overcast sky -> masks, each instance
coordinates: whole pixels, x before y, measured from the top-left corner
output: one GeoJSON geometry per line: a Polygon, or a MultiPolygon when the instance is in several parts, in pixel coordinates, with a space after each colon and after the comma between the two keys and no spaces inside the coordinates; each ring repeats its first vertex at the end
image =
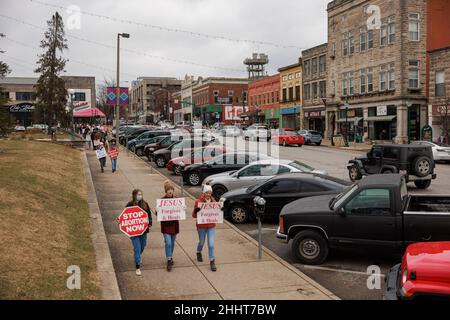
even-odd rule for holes
{"type": "Polygon", "coordinates": [[[125,86],[140,76],[167,76],[181,78],[186,74],[198,76],[221,76],[246,77],[243,60],[254,52],[267,53],[270,61],[267,69],[270,74],[276,73],[279,67],[296,63],[302,48],[306,49],[326,42],[326,30],[327,26],[326,7],[329,0],[129,0],[114,1],[110,0],[0,0],[0,32],[8,37],[0,39],[0,50],[7,51],[0,54],[0,59],[6,61],[13,71],[10,76],[38,76],[32,72],[40,50],[38,46],[44,31],[1,16],[8,16],[43,28],[57,9],[64,18],[69,49],[63,55],[69,59],[66,69],[68,75],[78,75],[95,76],[98,82],[115,77],[116,61],[116,36],[118,32],[130,33],[131,39],[121,39],[121,47],[138,52],[121,51],[121,80],[130,82],[120,83],[125,86]],[[246,43],[201,37],[179,32],[170,32],[129,23],[99,18],[81,13],[81,29],[68,29],[69,15],[64,9],[47,6],[42,3],[67,7],[75,5],[85,12],[152,25],[232,38],[268,42],[299,48],[286,48],[267,45],[246,43]],[[189,62],[193,64],[174,62],[148,56],[144,54],[189,62]],[[70,35],[109,46],[105,47],[71,37],[70,35]],[[10,40],[15,40],[36,48],[25,47],[10,40]],[[194,65],[216,66],[220,69],[194,65]]]}

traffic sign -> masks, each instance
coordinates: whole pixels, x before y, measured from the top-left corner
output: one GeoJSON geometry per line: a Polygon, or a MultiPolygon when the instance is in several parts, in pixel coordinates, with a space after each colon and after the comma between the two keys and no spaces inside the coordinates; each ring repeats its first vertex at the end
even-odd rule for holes
{"type": "Polygon", "coordinates": [[[119,223],[121,231],[130,237],[141,236],[149,227],[149,218],[147,212],[138,206],[134,206],[132,207],[128,207],[123,210],[119,217],[119,223]]]}

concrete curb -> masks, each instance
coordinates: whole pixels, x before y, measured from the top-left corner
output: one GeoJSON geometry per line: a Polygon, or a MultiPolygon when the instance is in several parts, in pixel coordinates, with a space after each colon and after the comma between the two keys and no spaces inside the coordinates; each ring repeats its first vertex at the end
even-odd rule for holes
{"type": "Polygon", "coordinates": [[[90,167],[87,160],[86,152],[82,152],[82,161],[85,177],[88,199],[88,203],[90,212],[92,236],[95,252],[97,271],[100,275],[101,283],[101,292],[102,300],[122,300],[118,284],[114,267],[111,256],[109,247],[104,229],[102,218],[92,178],[90,167]]]}
{"type": "MultiPolygon", "coordinates": [[[[269,249],[263,246],[263,252],[264,252],[275,260],[306,281],[333,300],[341,300],[340,298],[324,287],[306,275],[286,261],[269,249]]],[[[250,236],[244,232],[239,229],[231,223],[225,220],[224,219],[224,223],[233,230],[256,246],[258,248],[258,242],[250,236]]],[[[144,162],[147,166],[152,167],[147,162],[130,151],[129,154],[135,158],[139,160],[144,162]]],[[[185,194],[195,201],[196,197],[189,193],[189,191],[183,189],[184,194],[185,194]]],[[[166,179],[169,179],[158,171],[152,168],[152,172],[154,172],[166,179]]],[[[179,185],[174,181],[179,190],[180,189],[179,185]]],[[[124,149],[121,145],[120,148],[124,149]]]]}

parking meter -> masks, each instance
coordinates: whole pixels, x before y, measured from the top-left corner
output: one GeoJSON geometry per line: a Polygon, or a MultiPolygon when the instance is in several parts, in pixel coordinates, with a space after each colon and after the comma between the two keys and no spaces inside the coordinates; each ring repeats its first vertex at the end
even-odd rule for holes
{"type": "Polygon", "coordinates": [[[261,219],[263,218],[265,211],[265,207],[266,203],[265,199],[259,196],[258,196],[253,199],[254,205],[254,212],[258,222],[258,258],[261,259],[262,257],[262,226],[261,219]]]}

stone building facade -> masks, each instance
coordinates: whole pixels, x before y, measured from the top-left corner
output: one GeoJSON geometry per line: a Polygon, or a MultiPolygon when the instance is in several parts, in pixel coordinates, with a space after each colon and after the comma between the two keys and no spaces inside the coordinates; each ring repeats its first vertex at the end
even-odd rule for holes
{"type": "Polygon", "coordinates": [[[280,76],[280,105],[281,121],[280,128],[289,128],[297,130],[303,127],[300,115],[302,111],[302,60],[300,57],[297,63],[278,69],[280,76]]]}
{"type": "Polygon", "coordinates": [[[350,141],[359,139],[376,141],[381,140],[405,143],[409,140],[419,140],[421,128],[427,124],[427,113],[426,30],[426,0],[401,0],[397,1],[381,0],[335,0],[328,4],[328,51],[327,112],[327,136],[342,134],[349,137],[350,141]]]}
{"type": "Polygon", "coordinates": [[[304,129],[315,130],[324,134],[326,125],[325,117],[326,115],[324,99],[327,97],[327,60],[328,48],[327,43],[302,51],[303,69],[303,104],[302,121],[304,129]]]}

